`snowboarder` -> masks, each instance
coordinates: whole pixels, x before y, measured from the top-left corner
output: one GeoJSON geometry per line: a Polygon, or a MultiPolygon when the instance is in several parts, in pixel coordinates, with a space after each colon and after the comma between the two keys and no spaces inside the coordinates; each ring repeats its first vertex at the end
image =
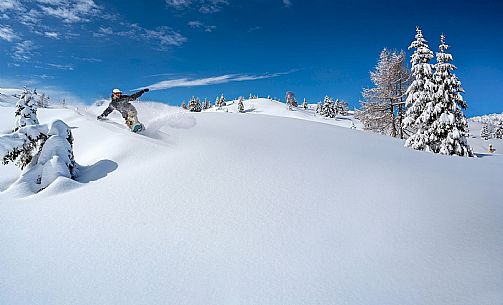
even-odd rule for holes
{"type": "Polygon", "coordinates": [[[134,132],[138,132],[144,129],[143,125],[138,121],[136,108],[130,103],[138,98],[144,93],[150,90],[146,88],[129,96],[127,95],[123,95],[121,89],[114,89],[112,92],[111,101],[109,105],[102,114],[97,117],[98,120],[103,120],[114,110],[119,111],[124,119],[128,127],[134,132]]]}

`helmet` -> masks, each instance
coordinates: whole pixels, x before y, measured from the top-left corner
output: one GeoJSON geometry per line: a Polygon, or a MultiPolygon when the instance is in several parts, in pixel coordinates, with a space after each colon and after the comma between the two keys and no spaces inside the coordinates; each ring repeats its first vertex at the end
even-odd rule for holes
{"type": "Polygon", "coordinates": [[[122,91],[121,90],[116,88],[116,89],[113,90],[112,93],[122,93],[122,91]]]}

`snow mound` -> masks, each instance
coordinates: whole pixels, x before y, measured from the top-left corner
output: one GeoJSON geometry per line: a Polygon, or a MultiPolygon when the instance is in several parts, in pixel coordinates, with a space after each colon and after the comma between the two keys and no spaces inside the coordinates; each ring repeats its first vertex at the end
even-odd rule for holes
{"type": "MultiPolygon", "coordinates": [[[[266,98],[258,98],[254,99],[247,99],[243,100],[245,111],[245,113],[258,114],[283,117],[299,119],[323,123],[349,128],[350,128],[353,122],[358,129],[362,129],[362,125],[352,114],[352,112],[347,116],[338,115],[335,119],[326,118],[316,114],[315,110],[316,108],[316,104],[309,104],[307,110],[303,109],[300,106],[291,110],[288,110],[285,104],[275,100],[266,98]]],[[[218,112],[239,113],[238,108],[238,99],[235,100],[227,101],[227,106],[225,106],[220,110],[214,107],[203,112],[218,112]]]]}

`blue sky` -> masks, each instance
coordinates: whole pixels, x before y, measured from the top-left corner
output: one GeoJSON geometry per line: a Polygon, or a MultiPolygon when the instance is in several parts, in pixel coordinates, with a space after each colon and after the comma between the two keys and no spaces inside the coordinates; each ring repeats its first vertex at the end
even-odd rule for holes
{"type": "Polygon", "coordinates": [[[29,86],[47,89],[55,95],[90,103],[96,99],[109,96],[112,89],[118,87],[125,91],[162,82],[168,89],[149,92],[148,98],[177,105],[195,95],[212,99],[222,93],[229,97],[252,94],[282,98],[286,91],[294,91],[299,99],[306,97],[313,104],[327,95],[347,100],[355,107],[361,98],[361,88],[371,86],[368,75],[383,48],[406,49],[414,38],[416,25],[421,26],[432,50],[437,51],[440,33],[445,33],[459,76],[466,91],[465,98],[469,103],[468,116],[503,111],[503,60],[500,55],[503,48],[503,2],[498,0],[460,1],[374,1],[230,0],[150,0],[144,1],[112,0],[3,0],[0,4],[0,87],[29,86]]]}

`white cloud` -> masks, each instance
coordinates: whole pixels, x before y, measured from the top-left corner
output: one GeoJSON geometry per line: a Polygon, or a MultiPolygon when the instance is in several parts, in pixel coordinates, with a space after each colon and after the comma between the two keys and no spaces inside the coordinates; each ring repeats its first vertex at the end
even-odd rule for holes
{"type": "Polygon", "coordinates": [[[291,0],[281,0],[283,1],[283,5],[288,8],[292,6],[292,4],[291,0]]]}
{"type": "Polygon", "coordinates": [[[262,30],[264,28],[261,26],[252,26],[254,27],[250,27],[248,30],[249,33],[254,32],[262,30]]]}
{"type": "Polygon", "coordinates": [[[190,8],[196,8],[200,12],[204,14],[208,14],[215,13],[221,10],[222,6],[229,4],[228,0],[166,0],[166,4],[169,6],[179,10],[190,8]]]}
{"type": "Polygon", "coordinates": [[[86,62],[93,63],[102,62],[102,60],[97,58],[90,58],[84,57],[72,56],[72,58],[77,60],[86,62]]]}
{"type": "Polygon", "coordinates": [[[201,29],[205,31],[206,32],[213,32],[216,28],[216,26],[212,25],[207,25],[200,21],[191,21],[186,24],[192,28],[201,29]]]}
{"type": "Polygon", "coordinates": [[[115,31],[110,27],[100,27],[99,31],[93,34],[94,37],[117,36],[128,37],[132,39],[151,41],[158,43],[161,50],[171,46],[180,46],[187,41],[186,37],[168,27],[158,27],[154,29],[148,29],[141,26],[137,24],[129,24],[124,22],[120,24],[123,31],[115,31]]]}
{"type": "Polygon", "coordinates": [[[204,1],[199,10],[201,13],[206,14],[216,13],[216,12],[220,11],[222,6],[228,4],[228,1],[226,0],[207,0],[209,1],[204,1]]]}
{"type": "Polygon", "coordinates": [[[54,39],[59,39],[59,33],[55,32],[44,32],[44,35],[49,38],[54,39]]]}
{"type": "Polygon", "coordinates": [[[155,30],[142,29],[144,37],[150,40],[156,40],[160,43],[161,47],[174,46],[180,46],[187,41],[187,38],[179,33],[174,31],[167,27],[159,27],[155,30]]]}
{"type": "Polygon", "coordinates": [[[40,8],[45,15],[54,17],[59,19],[65,23],[69,23],[88,22],[90,17],[99,15],[102,9],[92,0],[36,0],[39,4],[40,8]]]}
{"type": "Polygon", "coordinates": [[[19,15],[18,18],[20,22],[21,23],[31,28],[39,28],[41,23],[41,18],[44,16],[39,11],[34,9],[30,9],[30,10],[19,15]]]}
{"type": "Polygon", "coordinates": [[[22,42],[17,43],[14,47],[14,51],[11,57],[17,61],[27,61],[32,58],[33,54],[33,51],[38,48],[37,47],[32,41],[27,40],[22,42]]]}
{"type": "Polygon", "coordinates": [[[22,7],[21,2],[20,4],[19,0],[1,0],[0,3],[0,12],[4,12],[8,10],[20,10],[22,7]]]}
{"type": "Polygon", "coordinates": [[[166,4],[169,6],[173,7],[177,9],[182,9],[187,7],[193,2],[190,0],[166,0],[166,4]]]}
{"type": "Polygon", "coordinates": [[[66,70],[73,71],[74,69],[73,65],[69,64],[57,64],[49,63],[48,66],[61,70],[66,70]]]}
{"type": "Polygon", "coordinates": [[[287,73],[276,73],[274,74],[253,75],[239,74],[230,74],[219,76],[206,78],[196,79],[192,79],[184,78],[168,80],[163,81],[144,87],[153,90],[160,90],[173,88],[180,87],[185,87],[206,86],[211,85],[222,84],[231,82],[248,81],[264,79],[272,78],[280,76],[287,73]]]}
{"type": "Polygon", "coordinates": [[[9,26],[0,26],[0,39],[7,40],[5,41],[11,42],[14,40],[19,38],[13,31],[11,27],[9,26]]]}

